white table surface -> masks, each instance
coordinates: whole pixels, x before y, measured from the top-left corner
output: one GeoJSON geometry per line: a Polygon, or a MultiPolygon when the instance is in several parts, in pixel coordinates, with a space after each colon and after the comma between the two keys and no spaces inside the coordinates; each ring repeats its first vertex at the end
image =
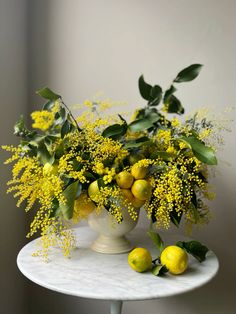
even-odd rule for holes
{"type": "MultiPolygon", "coordinates": [[[[36,240],[29,242],[19,253],[17,259],[17,263],[20,270],[28,279],[48,289],[70,295],[87,298],[109,300],[143,300],[152,299],[176,295],[192,290],[205,284],[215,276],[219,267],[218,259],[212,251],[208,252],[206,261],[200,263],[190,256],[188,269],[184,274],[176,276],[168,274],[162,277],[156,277],[150,273],[137,273],[130,268],[127,262],[128,253],[113,255],[109,255],[93,252],[89,247],[92,242],[96,237],[96,233],[88,227],[81,227],[76,230],[77,236],[78,248],[74,250],[70,259],[64,258],[59,248],[53,249],[48,263],[43,262],[39,257],[33,257],[32,254],[37,249],[36,240]]],[[[132,242],[134,246],[145,247],[151,250],[153,259],[157,257],[158,253],[151,241],[146,235],[146,231],[142,229],[136,228],[126,237],[132,242]]],[[[173,244],[178,240],[186,240],[182,237],[171,234],[167,232],[162,235],[166,243],[173,244]]]]}

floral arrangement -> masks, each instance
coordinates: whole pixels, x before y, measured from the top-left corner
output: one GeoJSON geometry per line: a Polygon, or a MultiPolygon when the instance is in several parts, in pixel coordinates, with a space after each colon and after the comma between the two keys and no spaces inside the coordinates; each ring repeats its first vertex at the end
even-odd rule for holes
{"type": "Polygon", "coordinates": [[[58,245],[62,248],[65,256],[69,256],[71,250],[75,245],[75,239],[71,225],[87,217],[95,209],[98,213],[104,208],[115,217],[118,223],[122,223],[122,208],[128,211],[133,220],[137,219],[137,209],[142,207],[153,224],[168,229],[171,223],[178,226],[183,219],[188,228],[195,224],[203,224],[208,222],[210,215],[209,209],[205,200],[214,198],[208,182],[210,168],[217,164],[216,147],[217,138],[214,121],[209,121],[198,112],[184,120],[177,118],[185,113],[183,106],[175,94],[177,85],[183,82],[191,81],[197,77],[203,65],[194,64],[179,72],[166,92],[158,85],[149,85],[142,75],[139,79],[139,91],[146,104],[143,108],[137,109],[129,122],[123,115],[103,114],[113,102],[105,100],[86,100],[81,107],[85,109],[80,116],[75,118],[61,97],[46,87],[36,93],[47,100],[41,111],[34,111],[31,115],[33,121],[32,129],[27,129],[22,116],[15,126],[14,132],[21,140],[18,146],[3,146],[5,150],[13,154],[5,163],[13,163],[12,178],[8,183],[9,187],[8,192],[13,192],[18,199],[17,206],[24,205],[26,211],[32,210],[36,214],[30,226],[29,237],[40,231],[42,248],[36,253],[46,257],[51,246],[58,245]]]}

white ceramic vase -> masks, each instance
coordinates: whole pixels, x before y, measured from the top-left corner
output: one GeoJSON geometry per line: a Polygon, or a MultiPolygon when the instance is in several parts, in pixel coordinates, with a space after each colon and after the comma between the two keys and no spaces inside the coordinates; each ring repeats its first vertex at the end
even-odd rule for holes
{"type": "MultiPolygon", "coordinates": [[[[91,248],[93,250],[100,253],[111,254],[115,254],[124,253],[129,251],[133,248],[131,244],[127,239],[125,235],[133,229],[134,229],[138,222],[138,218],[135,220],[132,219],[126,209],[122,211],[123,220],[121,223],[117,223],[116,219],[104,208],[99,214],[95,211],[90,214],[88,218],[88,223],[91,228],[99,233],[97,239],[92,243],[91,248]]],[[[138,214],[139,216],[139,209],[138,214]]]]}

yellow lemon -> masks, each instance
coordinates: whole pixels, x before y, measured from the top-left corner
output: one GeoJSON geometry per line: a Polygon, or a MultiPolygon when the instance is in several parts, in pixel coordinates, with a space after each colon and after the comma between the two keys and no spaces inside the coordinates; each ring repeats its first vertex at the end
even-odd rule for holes
{"type": "Polygon", "coordinates": [[[132,186],[134,179],[132,175],[127,171],[123,171],[119,173],[118,173],[116,177],[116,181],[119,187],[126,189],[128,189],[132,186]]]}
{"type": "Polygon", "coordinates": [[[134,270],[138,272],[144,272],[151,269],[152,265],[152,257],[149,251],[145,248],[135,248],[129,253],[128,258],[128,263],[130,267],[134,270]]]}
{"type": "Polygon", "coordinates": [[[144,201],[148,199],[151,195],[151,189],[152,189],[150,184],[147,180],[141,179],[140,180],[136,180],[132,186],[131,190],[134,196],[138,199],[144,201]]]}
{"type": "Polygon", "coordinates": [[[137,165],[139,164],[137,163],[133,165],[131,169],[131,173],[133,177],[137,180],[137,179],[141,179],[145,178],[145,175],[146,177],[148,171],[147,167],[137,165]]]}
{"type": "Polygon", "coordinates": [[[145,201],[140,200],[135,197],[134,196],[131,191],[130,189],[121,189],[124,196],[133,206],[133,207],[138,208],[139,208],[144,205],[145,201]]]}
{"type": "Polygon", "coordinates": [[[183,273],[187,268],[188,264],[188,256],[186,252],[186,251],[179,247],[174,245],[170,246],[167,246],[162,252],[160,257],[161,263],[161,264],[166,266],[168,268],[169,272],[176,275],[179,274],[183,273]]]}
{"type": "Polygon", "coordinates": [[[94,181],[89,185],[88,190],[88,194],[91,199],[91,200],[96,201],[96,199],[99,194],[100,193],[98,184],[97,180],[95,181],[94,181]]]}
{"type": "Polygon", "coordinates": [[[73,219],[74,221],[78,221],[81,219],[86,219],[89,215],[95,208],[96,207],[95,205],[88,196],[86,192],[84,192],[75,200],[74,205],[73,219]]]}

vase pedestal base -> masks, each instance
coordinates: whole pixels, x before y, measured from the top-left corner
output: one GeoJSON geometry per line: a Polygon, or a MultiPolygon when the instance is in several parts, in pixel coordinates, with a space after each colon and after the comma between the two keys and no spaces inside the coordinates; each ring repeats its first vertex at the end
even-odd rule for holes
{"type": "Polygon", "coordinates": [[[102,235],[99,235],[97,239],[95,240],[91,246],[91,249],[97,252],[107,254],[116,254],[125,253],[131,251],[133,247],[132,246],[125,236],[114,237],[102,235]]]}

